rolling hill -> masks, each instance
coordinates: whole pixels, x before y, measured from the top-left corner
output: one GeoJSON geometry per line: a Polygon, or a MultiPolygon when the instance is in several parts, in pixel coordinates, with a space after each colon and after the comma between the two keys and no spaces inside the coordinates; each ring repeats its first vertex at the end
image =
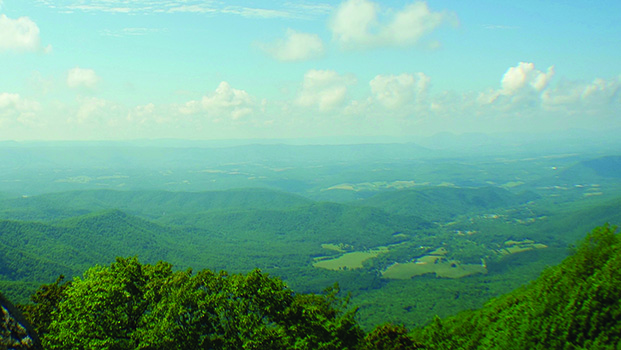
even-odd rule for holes
{"type": "Polygon", "coordinates": [[[117,209],[136,215],[149,218],[175,213],[191,213],[215,210],[272,208],[273,209],[285,209],[310,204],[310,200],[303,197],[283,192],[266,189],[235,189],[235,190],[200,192],[137,191],[93,190],[73,191],[45,194],[36,196],[0,199],[0,217],[25,220],[51,220],[71,217],[102,210],[117,209]]]}
{"type": "Polygon", "coordinates": [[[382,208],[388,212],[403,215],[410,215],[419,216],[427,220],[438,221],[448,221],[453,217],[457,215],[483,211],[498,208],[518,205],[539,198],[536,194],[528,192],[517,195],[504,189],[496,187],[470,188],[442,187],[423,187],[413,189],[385,192],[358,202],[361,205],[382,208]]]}

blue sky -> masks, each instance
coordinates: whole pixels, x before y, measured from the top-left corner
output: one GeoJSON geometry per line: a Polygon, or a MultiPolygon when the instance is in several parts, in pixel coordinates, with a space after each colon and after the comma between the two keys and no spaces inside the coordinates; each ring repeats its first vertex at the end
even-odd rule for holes
{"type": "Polygon", "coordinates": [[[569,129],[608,130],[621,128],[621,4],[617,1],[427,1],[303,1],[89,0],[0,0],[0,140],[89,140],[163,138],[208,139],[396,136],[416,138],[442,132],[548,132],[569,129]]]}

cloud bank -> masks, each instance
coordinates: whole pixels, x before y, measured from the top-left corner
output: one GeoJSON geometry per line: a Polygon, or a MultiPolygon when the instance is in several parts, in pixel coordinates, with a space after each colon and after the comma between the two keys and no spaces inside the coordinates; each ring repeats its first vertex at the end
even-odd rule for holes
{"type": "MultiPolygon", "coordinates": [[[[223,81],[213,90],[200,97],[176,104],[151,102],[128,106],[98,97],[78,95],[72,104],[26,98],[16,93],[0,93],[0,130],[11,135],[21,132],[25,135],[69,135],[96,138],[118,138],[127,135],[150,137],[179,137],[183,136],[219,138],[234,137],[294,137],[347,134],[353,132],[360,135],[377,135],[430,134],[443,131],[457,132],[553,131],[562,128],[614,128],[620,126],[616,118],[621,110],[621,76],[606,79],[598,78],[588,81],[556,81],[554,65],[542,70],[530,62],[520,62],[499,75],[499,85],[486,91],[457,92],[453,91],[434,92],[431,88],[433,78],[422,72],[379,74],[361,83],[354,75],[330,70],[310,69],[300,77],[297,92],[280,100],[265,100],[223,81]]],[[[66,86],[83,89],[96,87],[97,76],[93,70],[74,68],[66,86]]]]}

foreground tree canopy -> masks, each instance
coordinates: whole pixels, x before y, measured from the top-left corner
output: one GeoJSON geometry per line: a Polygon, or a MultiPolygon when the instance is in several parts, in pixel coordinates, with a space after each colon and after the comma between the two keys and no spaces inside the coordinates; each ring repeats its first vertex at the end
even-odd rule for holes
{"type": "Polygon", "coordinates": [[[53,284],[43,286],[32,298],[34,303],[24,307],[26,314],[37,328],[44,347],[51,349],[418,349],[621,349],[621,238],[610,225],[594,229],[571,256],[560,265],[546,270],[538,280],[509,294],[491,301],[483,309],[465,312],[444,320],[437,318],[426,327],[408,334],[405,328],[388,324],[379,326],[366,335],[356,321],[356,311],[348,307],[347,298],[338,297],[338,285],[322,294],[296,294],[279,279],[270,277],[257,269],[247,274],[231,275],[204,270],[193,274],[191,270],[174,272],[170,264],[163,262],[154,265],[142,264],[135,258],[119,258],[108,267],[97,266],[88,270],[83,277],[64,284],[61,278],[53,284]]]}
{"type": "Polygon", "coordinates": [[[40,331],[45,347],[51,349],[248,349],[260,348],[283,349],[335,349],[348,348],[357,345],[363,333],[354,319],[354,311],[347,311],[347,300],[337,298],[338,288],[329,289],[325,295],[296,295],[279,279],[270,277],[258,270],[242,275],[215,274],[207,269],[194,274],[190,270],[173,272],[171,264],[163,262],[154,265],[142,264],[135,258],[119,258],[109,267],[95,267],[88,270],[82,278],[76,278],[70,285],[57,283],[46,287],[34,297],[38,303],[27,310],[40,331]],[[45,320],[45,314],[53,316],[45,320]]]}

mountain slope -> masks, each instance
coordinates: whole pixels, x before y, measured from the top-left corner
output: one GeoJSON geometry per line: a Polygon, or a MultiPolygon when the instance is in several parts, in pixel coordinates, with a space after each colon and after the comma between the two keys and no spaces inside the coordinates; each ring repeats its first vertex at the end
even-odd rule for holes
{"type": "Polygon", "coordinates": [[[528,193],[516,195],[504,189],[495,187],[473,188],[438,187],[427,187],[382,193],[359,202],[362,205],[382,208],[389,212],[404,215],[416,215],[428,220],[448,220],[456,215],[521,204],[537,198],[536,194],[528,193]]]}
{"type": "Polygon", "coordinates": [[[551,213],[547,220],[538,223],[537,230],[541,232],[545,232],[546,235],[559,237],[568,243],[572,244],[582,237],[595,223],[606,223],[617,224],[621,223],[621,198],[618,197],[614,199],[601,202],[599,201],[593,204],[582,204],[578,202],[563,210],[551,213]]]}
{"type": "MultiPolygon", "coordinates": [[[[161,226],[116,210],[110,210],[69,219],[53,224],[4,220],[0,221],[0,280],[43,283],[54,280],[58,275],[75,276],[80,274],[89,266],[111,262],[118,256],[131,256],[136,255],[147,261],[154,262],[165,259],[181,262],[183,255],[197,253],[185,251],[184,242],[188,241],[186,233],[161,226]]],[[[186,263],[180,266],[187,266],[187,261],[192,259],[186,258],[186,263]]]]}
{"type": "Polygon", "coordinates": [[[621,178],[621,156],[608,156],[582,161],[559,174],[559,180],[572,181],[579,183],[585,181],[591,181],[601,179],[617,179],[621,178]]]}
{"type": "Polygon", "coordinates": [[[119,209],[135,215],[146,217],[157,217],[170,213],[204,212],[211,210],[227,210],[233,208],[267,208],[282,209],[309,204],[311,201],[303,197],[283,192],[265,189],[238,189],[222,191],[196,192],[137,191],[91,190],[53,193],[30,197],[9,199],[0,202],[0,217],[27,220],[46,220],[70,217],[107,209],[119,209]]]}
{"type": "Polygon", "coordinates": [[[417,230],[430,228],[431,224],[425,220],[414,216],[406,217],[389,213],[377,208],[359,207],[333,203],[316,203],[311,205],[283,210],[268,209],[258,210],[238,210],[170,215],[165,216],[158,220],[162,224],[183,227],[198,227],[210,232],[218,233],[223,235],[251,240],[261,240],[265,242],[277,239],[292,242],[300,242],[313,243],[317,246],[322,243],[345,243],[363,248],[386,244],[396,232],[415,234],[417,230]]]}
{"type": "Polygon", "coordinates": [[[484,308],[463,313],[445,320],[437,319],[423,330],[417,332],[417,337],[430,349],[616,349],[621,343],[621,272],[621,236],[608,226],[597,228],[584,240],[577,250],[560,265],[547,270],[532,284],[489,302],[484,308]]]}
{"type": "MultiPolygon", "coordinates": [[[[77,276],[89,266],[108,263],[118,256],[138,256],[145,262],[169,261],[179,268],[196,268],[225,269],[232,272],[246,271],[256,267],[297,275],[301,269],[313,270],[312,257],[330,252],[321,247],[323,243],[348,244],[361,249],[387,244],[400,239],[393,236],[397,231],[413,235],[429,225],[425,220],[388,214],[377,208],[362,208],[330,203],[318,203],[313,205],[283,209],[262,209],[213,210],[203,212],[167,214],[154,222],[115,209],[111,209],[47,223],[0,220],[0,262],[4,266],[0,271],[0,281],[50,282],[60,274],[77,276]]],[[[308,288],[315,288],[318,282],[311,277],[299,279],[308,288]]],[[[113,198],[118,199],[120,193],[112,193],[113,198]]],[[[319,290],[325,287],[324,276],[319,290]]]]}
{"type": "Polygon", "coordinates": [[[546,177],[533,182],[530,185],[537,188],[556,186],[571,188],[578,186],[586,186],[593,185],[602,186],[605,188],[618,188],[619,180],[621,177],[621,156],[606,156],[602,157],[584,160],[578,162],[560,171],[555,175],[550,177],[546,177]]]}

